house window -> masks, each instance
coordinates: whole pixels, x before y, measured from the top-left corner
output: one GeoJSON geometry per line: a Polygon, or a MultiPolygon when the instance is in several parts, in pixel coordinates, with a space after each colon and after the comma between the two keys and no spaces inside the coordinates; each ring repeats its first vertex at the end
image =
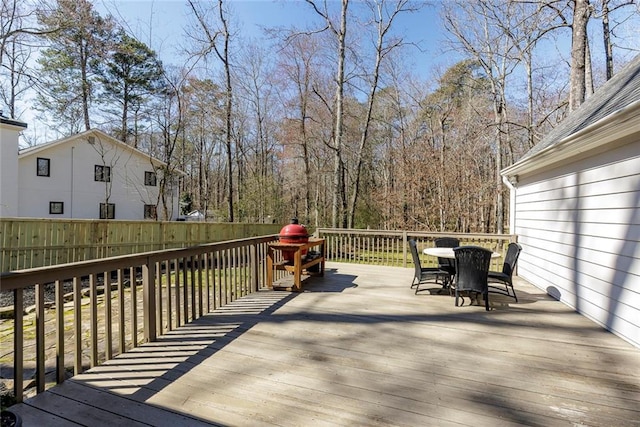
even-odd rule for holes
{"type": "Polygon", "coordinates": [[[115,204],[111,203],[100,203],[100,219],[115,219],[115,204]]]}
{"type": "Polygon", "coordinates": [[[145,171],[145,185],[148,186],[157,186],[157,177],[155,172],[145,171]]]}
{"type": "Polygon", "coordinates": [[[111,167],[102,165],[95,165],[94,180],[97,181],[106,182],[110,182],[111,180],[111,167]]]}
{"type": "Polygon", "coordinates": [[[49,204],[49,214],[63,214],[64,212],[64,203],[62,202],[57,202],[51,201],[49,204]]]}
{"type": "Polygon", "coordinates": [[[50,159],[46,158],[42,158],[38,157],[37,160],[37,176],[49,177],[50,175],[50,159]]]}
{"type": "Polygon", "coordinates": [[[145,204],[144,207],[144,218],[147,219],[157,219],[157,206],[155,205],[145,204]]]}

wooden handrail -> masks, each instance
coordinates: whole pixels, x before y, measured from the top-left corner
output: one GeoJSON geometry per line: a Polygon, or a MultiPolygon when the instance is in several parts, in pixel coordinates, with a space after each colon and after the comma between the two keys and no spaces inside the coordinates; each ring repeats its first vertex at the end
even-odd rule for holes
{"type": "MultiPolygon", "coordinates": [[[[464,244],[472,244],[482,246],[497,252],[505,253],[509,242],[517,242],[517,236],[510,234],[464,233],[431,232],[398,230],[334,229],[324,228],[318,228],[313,235],[327,239],[327,261],[352,262],[381,265],[391,265],[408,267],[410,263],[408,248],[408,239],[412,238],[416,240],[419,245],[425,247],[433,246],[436,238],[443,237],[456,237],[464,244]]],[[[503,258],[492,260],[492,268],[501,269],[503,258]]],[[[435,259],[424,258],[425,266],[434,266],[435,259]]]]}
{"type": "Polygon", "coordinates": [[[14,298],[14,395],[17,402],[23,401],[24,356],[35,354],[36,378],[36,393],[45,391],[45,362],[53,356],[47,354],[45,343],[45,322],[55,321],[55,381],[60,384],[65,378],[65,330],[70,329],[74,337],[74,374],[82,373],[85,363],[92,367],[144,342],[155,341],[160,334],[167,332],[180,325],[194,320],[211,310],[257,290],[266,275],[266,244],[277,239],[277,234],[258,237],[233,240],[190,247],[158,251],[14,271],[0,274],[0,291],[12,291],[14,298]],[[35,351],[24,352],[34,344],[25,341],[24,296],[27,290],[33,290],[35,297],[35,351]],[[84,343],[81,286],[83,280],[88,282],[89,297],[88,312],[89,341],[84,343]],[[65,283],[73,283],[73,317],[65,320],[63,290],[65,283]],[[45,309],[45,286],[55,286],[55,315],[45,309]],[[138,335],[138,309],[142,307],[142,341],[138,335]],[[118,326],[114,334],[113,302],[118,312],[118,326]],[[98,279],[102,279],[104,298],[98,299],[98,279]],[[125,279],[128,274],[130,294],[125,296],[125,279]],[[137,290],[139,272],[142,288],[141,301],[137,290]],[[117,290],[114,298],[111,292],[114,274],[117,290]],[[87,363],[81,357],[87,349],[90,357],[87,363]],[[127,325],[131,333],[127,340],[127,325]],[[73,328],[65,328],[69,322],[73,328]]]}

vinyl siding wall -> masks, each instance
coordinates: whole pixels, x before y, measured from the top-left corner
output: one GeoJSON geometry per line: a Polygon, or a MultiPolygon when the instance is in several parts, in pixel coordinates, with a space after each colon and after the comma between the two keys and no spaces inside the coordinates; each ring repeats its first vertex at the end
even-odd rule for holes
{"type": "Polygon", "coordinates": [[[516,232],[523,247],[519,262],[518,274],[532,283],[633,344],[640,347],[640,233],[640,140],[610,151],[540,174],[521,179],[516,192],[516,232]]]}

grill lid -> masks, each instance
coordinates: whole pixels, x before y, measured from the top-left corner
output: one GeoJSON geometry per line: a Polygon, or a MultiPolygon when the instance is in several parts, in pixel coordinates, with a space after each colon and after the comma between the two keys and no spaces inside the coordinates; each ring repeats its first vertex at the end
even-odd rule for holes
{"type": "Polygon", "coordinates": [[[303,225],[299,224],[297,218],[292,218],[291,223],[283,227],[280,232],[280,238],[305,238],[309,237],[307,229],[303,225]]]}

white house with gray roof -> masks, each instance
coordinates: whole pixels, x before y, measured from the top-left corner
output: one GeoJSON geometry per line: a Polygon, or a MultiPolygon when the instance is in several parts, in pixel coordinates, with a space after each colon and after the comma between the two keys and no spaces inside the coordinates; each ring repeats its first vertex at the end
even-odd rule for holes
{"type": "Polygon", "coordinates": [[[0,150],[2,166],[0,173],[0,217],[14,217],[139,220],[156,218],[170,220],[178,218],[178,202],[177,185],[171,184],[166,187],[164,198],[160,197],[161,182],[166,164],[98,130],[93,129],[65,138],[18,151],[18,133],[25,128],[25,124],[2,117],[0,150]],[[166,202],[168,217],[164,217],[166,202]]]}
{"type": "Polygon", "coordinates": [[[520,160],[501,172],[505,182],[511,189],[510,230],[517,234],[523,249],[518,262],[518,274],[522,277],[634,345],[640,348],[640,55],[621,70],[520,160]]]}

